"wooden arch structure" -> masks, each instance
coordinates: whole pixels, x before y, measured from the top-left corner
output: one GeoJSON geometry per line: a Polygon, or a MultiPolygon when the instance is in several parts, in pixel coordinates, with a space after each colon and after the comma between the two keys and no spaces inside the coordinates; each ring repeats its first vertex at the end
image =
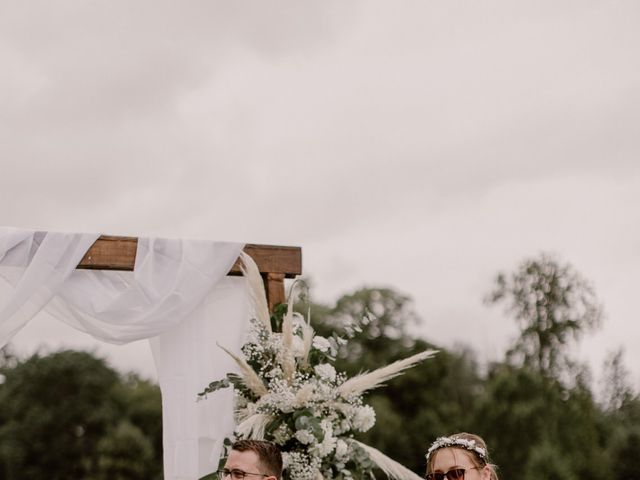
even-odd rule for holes
{"type": "MultiPolygon", "coordinates": [[[[270,311],[279,303],[285,303],[285,297],[284,278],[292,278],[302,273],[302,253],[300,247],[247,244],[244,248],[244,252],[251,256],[258,266],[264,282],[270,311]]],[[[80,262],[77,268],[84,269],[133,271],[134,267],[138,241],[136,237],[113,236],[103,235],[98,238],[87,252],[80,262]]],[[[237,260],[228,275],[242,275],[237,260]]]]}

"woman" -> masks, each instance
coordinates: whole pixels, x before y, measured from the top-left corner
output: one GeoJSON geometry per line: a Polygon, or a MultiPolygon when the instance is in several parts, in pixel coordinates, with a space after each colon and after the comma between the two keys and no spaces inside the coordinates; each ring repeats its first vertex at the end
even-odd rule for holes
{"type": "Polygon", "coordinates": [[[498,480],[495,467],[490,461],[487,448],[483,439],[477,435],[466,433],[459,433],[446,437],[439,437],[429,448],[426,455],[427,465],[426,480],[483,480],[498,480]]]}

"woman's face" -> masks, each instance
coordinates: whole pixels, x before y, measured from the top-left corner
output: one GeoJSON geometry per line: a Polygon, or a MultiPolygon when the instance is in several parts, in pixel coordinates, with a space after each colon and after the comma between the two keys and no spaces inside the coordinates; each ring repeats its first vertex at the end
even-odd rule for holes
{"type": "Polygon", "coordinates": [[[440,474],[433,477],[436,480],[440,479],[444,477],[448,480],[476,480],[490,480],[490,470],[486,467],[477,467],[472,460],[471,454],[464,449],[454,448],[442,448],[435,453],[435,457],[432,464],[432,471],[427,473],[440,474]],[[464,476],[458,474],[457,470],[464,470],[464,476]]]}

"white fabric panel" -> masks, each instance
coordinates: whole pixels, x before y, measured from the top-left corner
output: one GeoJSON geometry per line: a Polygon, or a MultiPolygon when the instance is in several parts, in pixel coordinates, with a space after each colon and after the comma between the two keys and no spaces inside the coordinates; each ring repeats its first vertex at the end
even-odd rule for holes
{"type": "Polygon", "coordinates": [[[226,277],[218,286],[206,302],[193,313],[187,322],[151,340],[151,345],[159,376],[159,381],[163,394],[163,421],[165,478],[180,480],[197,479],[217,469],[223,440],[233,432],[233,398],[231,389],[215,392],[206,399],[196,402],[196,394],[204,389],[211,381],[222,379],[227,372],[237,371],[237,367],[231,358],[218,347],[217,343],[232,351],[238,352],[243,342],[248,316],[247,306],[246,281],[242,278],[226,277]]]}
{"type": "Polygon", "coordinates": [[[5,345],[42,307],[61,320],[98,339],[119,344],[150,337],[163,397],[164,463],[166,480],[194,480],[216,469],[222,439],[233,430],[231,392],[220,392],[197,404],[195,395],[212,380],[219,379],[234,368],[232,362],[216,345],[216,341],[235,352],[240,348],[247,319],[246,282],[241,278],[225,277],[244,245],[233,243],[139,238],[134,272],[114,272],[74,269],[98,235],[39,232],[0,228],[0,276],[5,279],[10,291],[0,289],[0,346],[5,345]]]}
{"type": "Polygon", "coordinates": [[[89,333],[95,338],[111,343],[120,344],[155,336],[178,325],[198,307],[212,291],[217,282],[224,278],[237,258],[243,245],[234,243],[139,238],[134,272],[77,270],[72,273],[54,301],[48,306],[47,311],[80,330],[89,333]]]}
{"type": "Polygon", "coordinates": [[[86,252],[97,238],[97,234],[75,234],[26,231],[0,226],[0,268],[0,275],[7,283],[1,291],[0,304],[0,348],[4,345],[63,288],[64,283],[78,264],[86,252]]]}

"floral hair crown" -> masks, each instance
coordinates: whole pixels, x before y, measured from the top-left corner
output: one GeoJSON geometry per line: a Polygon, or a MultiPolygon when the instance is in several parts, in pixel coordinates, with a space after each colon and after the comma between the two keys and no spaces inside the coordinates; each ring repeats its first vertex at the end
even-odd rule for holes
{"type": "Polygon", "coordinates": [[[476,453],[482,460],[486,461],[486,457],[487,453],[485,449],[477,445],[475,440],[469,439],[450,437],[440,437],[435,440],[426,453],[427,463],[432,453],[438,449],[450,447],[461,448],[476,453]]]}

